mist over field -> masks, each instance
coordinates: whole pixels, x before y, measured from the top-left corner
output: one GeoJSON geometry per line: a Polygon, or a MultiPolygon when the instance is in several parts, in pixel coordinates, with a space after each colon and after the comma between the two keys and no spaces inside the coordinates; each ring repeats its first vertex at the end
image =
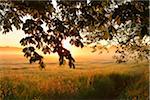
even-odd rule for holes
{"type": "MultiPolygon", "coordinates": [[[[105,50],[104,53],[100,54],[99,55],[99,51],[92,53],[92,49],[88,48],[82,49],[74,48],[77,49],[73,51],[73,53],[72,54],[76,61],[77,67],[77,69],[81,62],[82,63],[86,63],[87,65],[90,64],[100,64],[98,65],[105,64],[114,63],[115,61],[112,57],[114,53],[113,51],[110,51],[108,54],[105,50]],[[75,51],[77,51],[77,53],[74,52],[75,51]]],[[[14,47],[0,47],[0,63],[5,64],[10,64],[27,63],[27,64],[29,63],[28,59],[23,56],[24,55],[22,51],[22,48],[14,47]]],[[[58,55],[56,53],[54,54],[46,55],[42,54],[44,55],[44,60],[48,65],[52,63],[58,65],[59,61],[58,59],[59,59],[58,55]]],[[[67,64],[67,61],[66,62],[67,64]]]]}

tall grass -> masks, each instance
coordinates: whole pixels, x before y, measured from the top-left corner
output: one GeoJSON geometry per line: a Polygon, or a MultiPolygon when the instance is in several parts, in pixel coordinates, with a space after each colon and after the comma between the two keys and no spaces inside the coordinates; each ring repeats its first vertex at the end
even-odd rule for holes
{"type": "Polygon", "coordinates": [[[46,79],[42,77],[35,78],[35,77],[31,78],[18,76],[11,76],[13,77],[8,76],[2,77],[0,80],[0,100],[84,100],[82,99],[91,100],[107,100],[118,99],[118,100],[122,99],[126,100],[127,99],[148,100],[148,93],[149,95],[148,88],[149,86],[147,77],[145,77],[145,73],[138,74],[122,73],[124,74],[118,73],[111,73],[106,75],[100,74],[86,75],[82,75],[78,77],[70,77],[72,78],[66,77],[68,78],[61,77],[53,78],[53,77],[46,79]]]}

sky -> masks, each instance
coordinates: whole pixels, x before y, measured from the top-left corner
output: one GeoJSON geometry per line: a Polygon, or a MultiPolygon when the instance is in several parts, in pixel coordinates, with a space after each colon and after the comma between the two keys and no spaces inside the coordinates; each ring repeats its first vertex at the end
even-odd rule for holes
{"type": "Polygon", "coordinates": [[[20,43],[19,43],[21,39],[25,37],[25,35],[23,31],[21,30],[16,30],[14,29],[13,33],[12,31],[8,33],[4,34],[3,35],[1,31],[0,34],[0,46],[6,46],[17,47],[21,47],[20,43]]]}
{"type": "MultiPolygon", "coordinates": [[[[2,31],[0,34],[0,47],[18,47],[23,48],[23,46],[21,46],[20,41],[22,38],[26,37],[26,36],[22,30],[16,30],[14,27],[14,30],[9,32],[10,33],[2,34],[2,31]]],[[[68,39],[64,41],[63,40],[63,45],[64,47],[72,52],[72,54],[79,55],[80,55],[82,51],[82,54],[86,54],[85,55],[91,51],[93,51],[89,48],[82,48],[84,49],[78,48],[76,47],[71,45],[70,43],[69,45],[69,39],[68,39]]]]}
{"type": "MultiPolygon", "coordinates": [[[[22,44],[19,43],[22,38],[26,37],[25,33],[21,30],[16,30],[13,26],[13,31],[8,32],[10,33],[2,34],[2,30],[0,33],[0,47],[7,47],[5,46],[12,47],[24,47],[20,45],[22,44]]],[[[65,48],[71,51],[72,51],[73,54],[80,55],[82,51],[82,54],[85,54],[93,50],[90,49],[88,48],[83,49],[75,47],[76,46],[72,46],[69,44],[69,40],[65,40],[63,44],[65,48]]],[[[56,8],[57,5],[55,0],[52,0],[52,2],[55,8],[56,8]]],[[[29,16],[27,16],[23,18],[23,21],[26,21],[24,20],[32,17],[29,16]]]]}

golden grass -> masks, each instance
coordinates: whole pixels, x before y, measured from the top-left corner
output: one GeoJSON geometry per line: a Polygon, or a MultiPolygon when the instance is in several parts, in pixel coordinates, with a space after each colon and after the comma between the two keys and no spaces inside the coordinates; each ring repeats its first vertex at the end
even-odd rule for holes
{"type": "Polygon", "coordinates": [[[97,58],[89,59],[78,59],[76,69],[71,69],[66,65],[62,66],[58,66],[58,63],[55,61],[48,61],[51,59],[46,59],[47,65],[45,70],[40,70],[37,63],[31,65],[26,62],[28,61],[21,56],[6,55],[8,56],[1,57],[0,62],[0,100],[56,100],[60,100],[64,99],[71,100],[86,99],[93,100],[98,99],[96,100],[113,99],[133,99],[148,100],[148,96],[149,92],[148,93],[149,83],[149,63],[143,62],[144,63],[134,64],[130,63],[126,64],[118,64],[114,63],[112,59],[102,58],[104,59],[95,59],[97,58]]]}
{"type": "Polygon", "coordinates": [[[17,67],[15,68],[7,67],[3,69],[1,69],[0,74],[0,87],[1,99],[9,100],[10,99],[25,100],[38,99],[42,100],[49,99],[63,99],[67,98],[70,99],[75,98],[79,99],[86,98],[86,99],[90,98],[102,98],[111,99],[120,97],[121,98],[141,96],[144,99],[148,97],[148,92],[144,90],[147,90],[148,74],[148,63],[134,64],[119,64],[111,63],[109,64],[103,64],[99,66],[94,64],[92,65],[86,64],[82,64],[82,66],[78,66],[74,71],[74,69],[70,69],[66,66],[57,66],[57,64],[53,64],[53,66],[49,65],[47,66],[46,70],[41,70],[37,67],[38,65],[37,64],[33,65],[28,65],[28,68],[17,67]],[[118,82],[130,82],[125,85],[122,85],[118,82]],[[119,87],[114,84],[118,84],[122,90],[115,89],[115,87],[119,87]],[[110,93],[113,92],[113,91],[117,93],[117,94],[110,93]],[[121,94],[120,91],[126,93],[121,94]],[[102,95],[99,97],[99,93],[104,95],[102,95]],[[105,95],[103,93],[104,89],[105,91],[105,95]],[[142,96],[141,95],[140,93],[142,93],[142,96]],[[116,79],[119,78],[119,80],[116,79]],[[141,85],[146,85],[144,86],[141,85]]]}

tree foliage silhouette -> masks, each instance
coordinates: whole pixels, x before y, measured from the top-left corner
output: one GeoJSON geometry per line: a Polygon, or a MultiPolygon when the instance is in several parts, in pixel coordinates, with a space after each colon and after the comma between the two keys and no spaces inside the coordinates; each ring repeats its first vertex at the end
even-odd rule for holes
{"type": "Polygon", "coordinates": [[[58,53],[59,57],[59,63],[61,66],[64,62],[64,58],[68,60],[70,68],[75,68],[74,59],[71,54],[69,50],[65,49],[62,44],[62,41],[66,39],[66,38],[70,38],[70,44],[83,48],[85,45],[95,43],[97,44],[93,46],[95,50],[98,44],[98,41],[103,40],[109,41],[110,44],[116,41],[117,47],[116,53],[121,54],[114,57],[119,63],[127,61],[127,57],[131,56],[136,52],[135,58],[139,57],[148,59],[149,55],[149,42],[147,38],[150,34],[148,29],[149,25],[149,10],[148,6],[149,2],[147,1],[140,1],[134,0],[130,2],[126,2],[126,0],[120,0],[122,1],[116,0],[91,0],[88,4],[86,0],[78,0],[74,1],[70,0],[57,0],[57,8],[54,8],[51,0],[46,0],[42,1],[40,0],[34,1],[26,0],[6,1],[0,1],[0,27],[5,35],[7,33],[10,31],[13,31],[12,26],[15,26],[16,29],[22,29],[27,36],[20,41],[21,45],[25,47],[23,50],[24,56],[28,58],[31,63],[35,62],[39,62],[40,65],[43,69],[44,67],[43,57],[37,53],[36,48],[42,50],[44,54],[58,53]],[[30,16],[30,18],[24,20],[22,19],[26,16],[30,16]],[[145,38],[145,42],[143,42],[145,38]],[[46,27],[47,29],[43,28],[46,27]]]}

